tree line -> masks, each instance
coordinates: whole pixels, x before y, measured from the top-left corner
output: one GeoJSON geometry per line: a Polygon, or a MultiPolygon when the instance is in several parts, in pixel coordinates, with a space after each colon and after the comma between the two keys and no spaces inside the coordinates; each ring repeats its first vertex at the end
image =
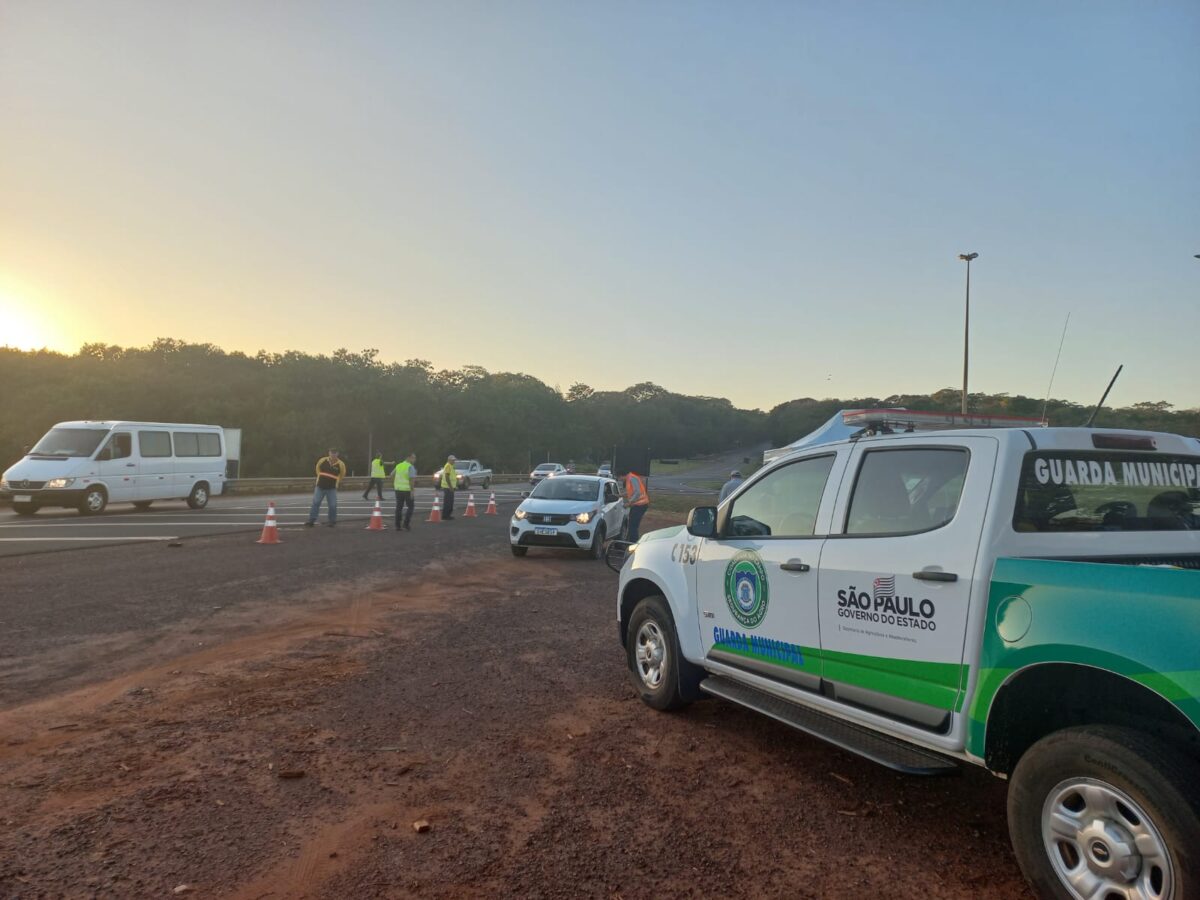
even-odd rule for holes
{"type": "MultiPolygon", "coordinates": [[[[243,476],[287,476],[309,472],[314,461],[329,446],[341,448],[352,468],[363,473],[370,450],[382,450],[388,460],[416,451],[419,469],[426,472],[452,452],[461,458],[478,458],[497,471],[523,471],[543,460],[599,463],[610,458],[614,445],[651,449],[655,457],[685,457],[761,445],[782,446],[813,430],[840,409],[883,406],[958,410],[960,393],[949,388],[933,394],[789,401],[767,412],[737,408],[727,399],[679,394],[647,381],[619,391],[599,391],[579,382],[562,391],[524,373],[494,373],[475,366],[443,371],[420,359],[385,364],[374,349],[317,355],[296,352],[247,354],[165,338],[135,349],[90,343],[74,354],[0,348],[0,381],[4,411],[0,419],[0,467],[9,464],[56,422],[83,418],[205,423],[243,429],[243,476]]],[[[1101,412],[1097,424],[1200,434],[1200,409],[1176,410],[1162,401],[1101,412]]],[[[1040,416],[1043,400],[1003,394],[971,394],[972,411],[1040,416]]],[[[1051,424],[1083,424],[1088,408],[1070,401],[1050,400],[1051,424]]]]}

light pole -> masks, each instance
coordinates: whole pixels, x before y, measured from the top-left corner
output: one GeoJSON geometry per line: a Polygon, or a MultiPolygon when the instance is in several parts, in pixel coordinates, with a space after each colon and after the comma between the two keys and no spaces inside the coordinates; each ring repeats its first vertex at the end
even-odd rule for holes
{"type": "Polygon", "coordinates": [[[968,413],[968,372],[969,350],[970,270],[970,263],[980,255],[976,251],[966,254],[959,254],[958,258],[967,263],[965,311],[964,326],[964,347],[963,380],[961,411],[964,416],[968,413]]]}

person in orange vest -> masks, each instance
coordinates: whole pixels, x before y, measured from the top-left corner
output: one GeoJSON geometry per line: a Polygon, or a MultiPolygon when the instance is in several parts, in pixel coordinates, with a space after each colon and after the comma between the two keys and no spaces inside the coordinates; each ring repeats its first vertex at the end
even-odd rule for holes
{"type": "Polygon", "coordinates": [[[327,455],[318,460],[315,470],[317,479],[309,518],[305,525],[312,528],[318,519],[322,500],[328,504],[328,526],[332,527],[336,525],[337,511],[337,488],[346,473],[345,463],[339,459],[338,449],[330,448],[327,455]]]}
{"type": "Polygon", "coordinates": [[[645,480],[631,469],[625,476],[625,505],[628,511],[626,539],[631,542],[636,542],[639,536],[640,522],[646,511],[649,504],[649,499],[645,480]]]}

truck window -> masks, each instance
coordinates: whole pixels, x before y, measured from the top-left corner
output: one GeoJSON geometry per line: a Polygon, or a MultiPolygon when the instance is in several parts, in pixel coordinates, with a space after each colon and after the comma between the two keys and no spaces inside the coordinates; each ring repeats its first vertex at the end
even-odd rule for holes
{"type": "Polygon", "coordinates": [[[969,462],[969,453],[964,449],[930,448],[872,450],[865,453],[859,469],[852,495],[845,533],[867,535],[914,533],[938,528],[949,522],[956,512],[969,462]]]}
{"type": "Polygon", "coordinates": [[[170,457],[172,452],[170,432],[164,431],[139,431],[138,436],[140,453],[143,458],[170,457]]]}
{"type": "Polygon", "coordinates": [[[1018,532],[1165,531],[1200,529],[1200,457],[1169,456],[1147,453],[1072,451],[1033,451],[1024,456],[1013,523],[1018,532]]]}
{"type": "Polygon", "coordinates": [[[827,479],[835,457],[831,454],[799,461],[782,467],[765,476],[737,497],[731,510],[725,534],[726,538],[749,537],[805,537],[814,534],[816,517],[827,479]]]}

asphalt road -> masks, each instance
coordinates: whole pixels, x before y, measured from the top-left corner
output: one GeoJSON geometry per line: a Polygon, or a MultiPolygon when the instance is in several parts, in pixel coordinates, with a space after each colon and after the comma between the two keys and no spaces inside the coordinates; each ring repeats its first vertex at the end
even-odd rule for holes
{"type": "Polygon", "coordinates": [[[744,460],[749,457],[754,465],[761,462],[763,450],[768,449],[767,443],[752,447],[723,453],[704,460],[702,465],[690,468],[682,474],[673,474],[669,465],[657,464],[653,466],[649,485],[651,490],[665,491],[679,493],[713,493],[712,482],[725,482],[732,470],[739,469],[745,473],[748,467],[744,460]]]}
{"type": "MultiPolygon", "coordinates": [[[[138,511],[129,503],[114,504],[99,516],[83,516],[75,510],[46,508],[31,517],[18,516],[8,507],[0,507],[0,557],[130,543],[172,542],[200,536],[236,532],[261,532],[268,500],[275,500],[280,528],[302,527],[309,514],[311,494],[292,494],[275,497],[238,495],[214,497],[204,510],[191,510],[184,501],[157,501],[149,511],[138,511]]],[[[364,502],[357,491],[339,492],[338,526],[357,528],[366,525],[374,507],[374,500],[364,502]]],[[[498,508],[509,512],[519,501],[524,485],[495,486],[498,508]]],[[[479,514],[484,512],[490,492],[484,491],[459,492],[456,502],[456,518],[464,514],[470,492],[474,494],[479,514]]],[[[433,489],[417,489],[415,520],[427,518],[433,502],[433,489]]],[[[385,525],[391,525],[394,515],[394,495],[388,490],[383,505],[385,525]]]]}

